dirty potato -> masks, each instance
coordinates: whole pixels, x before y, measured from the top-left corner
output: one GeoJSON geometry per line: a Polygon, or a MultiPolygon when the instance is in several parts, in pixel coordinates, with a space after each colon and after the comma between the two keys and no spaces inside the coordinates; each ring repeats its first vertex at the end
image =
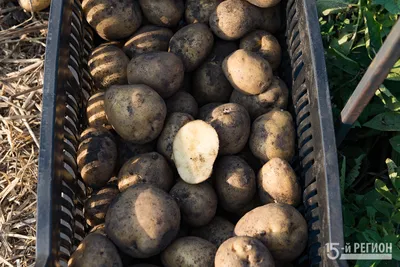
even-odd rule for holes
{"type": "Polygon", "coordinates": [[[190,24],[195,23],[201,23],[208,24],[210,16],[214,11],[218,5],[218,4],[222,2],[224,0],[187,0],[186,3],[185,14],[185,18],[186,22],[190,24]]]}
{"type": "Polygon", "coordinates": [[[245,49],[239,49],[224,59],[222,67],[225,75],[234,88],[243,94],[252,95],[260,94],[267,90],[271,84],[273,76],[271,67],[267,60],[256,53],[244,50],[245,49]]]}
{"type": "Polygon", "coordinates": [[[110,205],[106,216],[105,223],[107,236],[125,253],[135,258],[147,258],[158,254],[162,251],[175,239],[180,227],[180,210],[175,200],[164,191],[154,186],[147,184],[139,184],[126,190],[118,195],[116,199],[110,205]]]}
{"type": "Polygon", "coordinates": [[[139,28],[142,22],[142,16],[139,4],[135,1],[104,0],[82,0],[82,9],[86,18],[86,20],[96,31],[100,37],[106,40],[119,40],[130,36],[139,28]]]}
{"type": "Polygon", "coordinates": [[[104,98],[105,92],[103,91],[99,91],[91,96],[88,101],[86,110],[86,114],[88,121],[89,126],[92,127],[104,127],[109,130],[112,128],[108,121],[105,111],[104,104],[104,98]]]}
{"type": "Polygon", "coordinates": [[[51,2],[51,0],[18,0],[20,6],[25,10],[29,12],[38,12],[43,10],[49,7],[51,2]]]}
{"type": "Polygon", "coordinates": [[[85,202],[84,207],[84,214],[86,221],[89,226],[95,226],[104,223],[104,219],[109,206],[112,201],[119,193],[119,191],[117,187],[113,185],[108,185],[99,190],[94,191],[85,202]]]}
{"type": "Polygon", "coordinates": [[[144,144],[155,140],[162,131],[167,112],[167,109],[164,101],[158,93],[151,88],[142,84],[137,85],[112,86],[106,91],[105,98],[105,106],[106,114],[110,123],[118,134],[124,139],[133,143],[140,144],[144,144]]]}
{"type": "Polygon", "coordinates": [[[190,115],[193,117],[197,117],[198,111],[198,105],[196,101],[192,95],[184,91],[179,91],[166,100],[167,109],[168,113],[172,113],[177,112],[185,113],[190,115]]]}
{"type": "Polygon", "coordinates": [[[162,27],[151,25],[146,25],[142,27],[131,37],[126,42],[123,47],[123,51],[131,58],[137,55],[150,52],[161,51],[167,51],[169,46],[169,42],[173,34],[172,30],[162,27]]]}
{"type": "Polygon", "coordinates": [[[171,188],[170,194],[177,202],[180,207],[183,220],[189,225],[192,226],[197,227],[205,225],[210,222],[216,213],[217,205],[217,195],[212,187],[209,183],[191,184],[186,183],[183,181],[179,181],[171,188]]]}
{"type": "Polygon", "coordinates": [[[182,87],[184,79],[184,67],[180,58],[174,54],[162,51],[163,52],[149,52],[134,57],[129,63],[127,69],[128,84],[144,84],[149,86],[157,92],[161,97],[166,98],[170,97],[182,87]]]}
{"type": "Polygon", "coordinates": [[[294,155],[295,151],[295,132],[293,119],[289,112],[275,109],[257,118],[253,123],[251,133],[249,140],[249,145],[251,150],[254,155],[265,162],[273,158],[281,158],[287,161],[290,161],[294,155]]]}
{"type": "Polygon", "coordinates": [[[150,23],[160,26],[169,27],[175,27],[181,19],[183,15],[184,11],[184,4],[183,0],[138,0],[144,15],[150,23]]]}
{"type": "Polygon", "coordinates": [[[93,50],[89,58],[88,64],[90,73],[97,88],[104,89],[104,90],[113,85],[118,85],[127,84],[127,66],[129,62],[129,58],[125,54],[120,48],[113,44],[103,44],[93,50]]]}
{"type": "Polygon", "coordinates": [[[204,239],[212,243],[218,247],[226,240],[233,237],[234,225],[229,221],[221,217],[216,216],[206,225],[196,228],[192,228],[191,235],[199,237],[204,239]]]}
{"type": "Polygon", "coordinates": [[[283,203],[291,205],[295,207],[300,204],[301,200],[301,187],[297,179],[296,175],[294,171],[287,161],[279,158],[272,158],[262,167],[258,174],[257,181],[258,179],[258,190],[260,199],[264,204],[271,203],[283,203]]]}
{"type": "Polygon", "coordinates": [[[267,8],[275,6],[281,2],[281,0],[246,0],[250,3],[261,8],[267,8]]]}
{"type": "Polygon", "coordinates": [[[163,156],[156,152],[151,152],[149,153],[141,154],[134,157],[129,160],[124,164],[119,172],[118,177],[118,187],[121,192],[125,191],[129,187],[144,183],[153,185],[167,192],[169,191],[173,184],[174,180],[172,171],[167,162],[163,156]]]}
{"type": "Polygon", "coordinates": [[[211,51],[214,42],[214,38],[212,33],[208,26],[202,23],[197,23],[193,24],[190,24],[177,31],[170,41],[169,51],[175,54],[180,57],[185,67],[185,71],[190,72],[196,69],[206,58],[211,51]]]}

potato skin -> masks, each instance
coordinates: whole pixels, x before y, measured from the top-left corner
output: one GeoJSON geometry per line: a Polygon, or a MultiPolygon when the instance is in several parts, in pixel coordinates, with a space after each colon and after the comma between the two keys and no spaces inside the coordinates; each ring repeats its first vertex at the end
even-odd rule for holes
{"type": "Polygon", "coordinates": [[[105,266],[109,266],[122,267],[123,265],[117,249],[113,243],[109,239],[103,235],[98,233],[89,233],[83,240],[72,255],[68,262],[68,267],[82,267],[105,266]]]}
{"type": "Polygon", "coordinates": [[[215,35],[222,39],[227,40],[235,40],[240,38],[258,26],[258,19],[260,16],[260,12],[258,8],[245,1],[241,0],[227,0],[219,4],[216,9],[211,15],[209,21],[210,26],[215,35]]]}
{"type": "Polygon", "coordinates": [[[196,236],[204,239],[212,243],[218,247],[226,240],[233,237],[234,226],[231,222],[221,217],[217,216],[212,219],[212,221],[206,225],[200,227],[192,229],[191,234],[192,236],[196,236]]]}
{"type": "Polygon", "coordinates": [[[92,227],[104,223],[104,219],[107,212],[109,206],[112,201],[119,193],[119,191],[117,187],[113,185],[109,185],[99,190],[94,191],[90,196],[84,203],[84,213],[87,224],[92,227]]]}
{"type": "Polygon", "coordinates": [[[41,11],[45,9],[50,6],[51,0],[18,0],[19,5],[25,10],[29,12],[36,12],[41,11]]]}
{"type": "Polygon", "coordinates": [[[136,1],[101,0],[83,0],[82,7],[84,13],[87,21],[96,31],[100,37],[106,40],[117,40],[125,38],[133,34],[140,26],[142,22],[142,16],[139,5],[136,1]]]}
{"type": "Polygon", "coordinates": [[[169,42],[173,34],[172,30],[162,27],[151,25],[145,25],[138,30],[123,46],[123,51],[131,58],[137,55],[150,52],[159,51],[167,51],[169,46],[169,42]]]}
{"type": "Polygon", "coordinates": [[[97,88],[104,89],[104,90],[113,85],[120,85],[127,84],[127,66],[129,62],[129,58],[125,54],[120,48],[114,45],[110,44],[103,44],[93,50],[89,58],[88,64],[90,73],[97,88]]]}
{"type": "Polygon", "coordinates": [[[190,24],[195,23],[201,23],[208,24],[209,22],[209,18],[212,13],[216,8],[223,0],[187,0],[186,3],[185,14],[185,18],[186,22],[190,24]]]}
{"type": "Polygon", "coordinates": [[[259,22],[259,28],[273,34],[277,32],[280,29],[281,25],[280,9],[280,5],[275,5],[277,6],[272,6],[274,7],[260,9],[261,14],[260,18],[262,19],[259,22]]]}
{"type": "Polygon", "coordinates": [[[254,155],[265,162],[273,158],[281,158],[287,161],[290,161],[294,155],[295,151],[295,132],[293,119],[289,112],[275,109],[257,118],[253,123],[249,141],[249,145],[251,150],[254,155]]]}
{"type": "Polygon", "coordinates": [[[256,52],[269,62],[273,71],[277,70],[281,62],[281,48],[277,39],[271,34],[266,31],[260,30],[255,31],[251,32],[242,38],[240,42],[240,48],[249,51],[256,52]]]}
{"type": "Polygon", "coordinates": [[[128,187],[136,185],[142,183],[150,184],[163,190],[168,192],[172,186],[174,181],[172,171],[167,162],[163,156],[156,152],[150,152],[133,157],[124,164],[119,172],[118,177],[118,187],[121,192],[125,191],[128,187]]]}
{"type": "Polygon", "coordinates": [[[166,98],[170,97],[180,89],[183,84],[184,76],[184,67],[182,62],[179,57],[172,53],[164,52],[148,52],[135,57],[129,62],[127,70],[128,84],[144,84],[149,86],[157,92],[161,97],[166,98]]]}
{"type": "Polygon", "coordinates": [[[213,244],[205,240],[198,237],[188,236],[190,237],[185,237],[175,240],[161,255],[162,262],[165,267],[172,267],[176,266],[185,267],[213,267],[215,254],[217,249],[213,244]]]}
{"type": "Polygon", "coordinates": [[[280,0],[246,0],[250,3],[261,8],[268,8],[276,5],[280,3],[282,1],[280,0]]]}
{"type": "Polygon", "coordinates": [[[163,26],[168,27],[172,27],[176,26],[182,17],[184,12],[184,5],[183,0],[139,0],[140,5],[144,15],[148,20],[150,22],[155,25],[163,26]]]}
{"type": "Polygon", "coordinates": [[[219,202],[224,209],[231,212],[234,212],[243,208],[252,200],[256,192],[256,177],[253,169],[249,166],[245,160],[237,156],[225,156],[217,160],[214,168],[215,172],[215,185],[218,196],[219,202]]]}
{"type": "Polygon", "coordinates": [[[234,88],[243,94],[252,95],[260,94],[267,90],[271,84],[273,76],[270,64],[263,58],[259,55],[253,52],[247,51],[243,49],[239,49],[224,59],[222,67],[225,75],[234,88]]]}
{"type": "Polygon", "coordinates": [[[258,190],[260,198],[263,204],[272,203],[283,203],[291,205],[295,207],[300,204],[301,200],[301,187],[297,180],[296,174],[288,162],[282,159],[278,158],[273,158],[267,162],[260,170],[257,177],[258,183],[258,190]]]}
{"type": "Polygon", "coordinates": [[[194,120],[192,116],[186,113],[174,112],[169,115],[166,120],[164,128],[158,139],[157,144],[157,151],[161,154],[168,160],[173,163],[172,157],[173,149],[173,142],[176,135],[180,128],[190,121],[194,120]]]}
{"type": "Polygon", "coordinates": [[[297,258],[302,252],[306,246],[308,237],[307,223],[301,214],[296,209],[289,205],[280,203],[272,203],[256,208],[244,215],[237,223],[234,231],[236,236],[245,236],[254,237],[260,240],[269,250],[275,260],[283,260],[289,262],[297,258]]]}
{"type": "Polygon", "coordinates": [[[149,87],[140,83],[139,85],[134,85],[112,86],[106,91],[105,98],[105,108],[108,119],[110,123],[119,135],[124,139],[133,143],[140,144],[144,144],[155,140],[162,131],[167,112],[167,109],[165,103],[159,94],[149,87]]]}
{"type": "Polygon", "coordinates": [[[219,155],[223,155],[234,154],[239,153],[245,146],[249,137],[250,133],[251,124],[250,117],[248,113],[244,107],[238,104],[228,103],[219,106],[213,109],[211,113],[207,117],[206,115],[205,121],[215,128],[216,132],[217,131],[220,142],[219,155]]]}
{"type": "Polygon", "coordinates": [[[214,40],[213,34],[206,24],[199,23],[190,24],[177,31],[174,36],[170,39],[169,51],[175,54],[180,57],[184,65],[186,72],[190,72],[196,69],[206,58],[211,51],[213,46],[214,40]]]}
{"type": "Polygon", "coordinates": [[[217,107],[224,104],[225,103],[218,102],[214,102],[216,103],[209,103],[201,107],[199,110],[198,118],[203,121],[206,120],[207,117],[210,116],[212,111],[217,107]]]}
{"type": "Polygon", "coordinates": [[[114,137],[112,135],[107,129],[100,127],[96,128],[87,128],[81,135],[81,141],[78,148],[77,157],[78,169],[85,184],[93,188],[99,188],[105,185],[111,177],[115,168],[117,159],[117,150],[114,137]]]}
{"type": "Polygon", "coordinates": [[[117,142],[118,144],[118,153],[117,170],[118,170],[130,159],[140,154],[148,153],[154,151],[153,142],[144,144],[134,144],[126,141],[119,137],[117,142]]]}
{"type": "Polygon", "coordinates": [[[207,183],[193,184],[188,184],[183,181],[179,181],[171,188],[170,194],[177,202],[180,207],[182,215],[183,220],[191,226],[197,227],[205,225],[210,222],[216,213],[217,205],[217,196],[214,190],[211,185],[207,183]]]}
{"type": "Polygon", "coordinates": [[[265,246],[258,239],[250,237],[242,236],[237,237],[233,237],[225,241],[218,249],[215,258],[215,267],[275,267],[274,259],[273,259],[271,254],[265,246]]]}
{"type": "Polygon", "coordinates": [[[179,231],[180,221],[180,212],[178,206],[171,196],[162,190],[151,185],[145,184],[141,184],[129,188],[116,197],[110,206],[107,213],[105,223],[107,236],[124,252],[135,258],[147,258],[156,255],[166,248],[174,239],[179,231]]]}
{"type": "Polygon", "coordinates": [[[253,121],[258,117],[276,108],[281,109],[286,109],[288,104],[289,91],[286,85],[279,77],[275,76],[272,80],[271,84],[266,91],[260,94],[254,95],[248,95],[244,94],[234,89],[230,97],[230,102],[239,104],[246,108],[253,121]]]}
{"type": "Polygon", "coordinates": [[[89,126],[92,127],[103,127],[109,130],[112,128],[108,121],[105,111],[104,104],[104,98],[105,92],[103,91],[99,91],[91,96],[88,101],[87,105],[86,114],[88,121],[89,126]]]}
{"type": "Polygon", "coordinates": [[[177,112],[185,113],[190,115],[193,117],[197,117],[198,111],[198,105],[196,101],[192,95],[184,91],[179,91],[166,100],[167,109],[168,113],[172,113],[177,112]]]}
{"type": "Polygon", "coordinates": [[[202,105],[213,102],[229,102],[229,97],[233,90],[233,88],[225,76],[222,69],[222,63],[225,57],[237,50],[237,46],[236,43],[219,40],[215,42],[213,50],[206,60],[199,68],[194,71],[193,80],[193,91],[192,93],[198,103],[202,105]]]}

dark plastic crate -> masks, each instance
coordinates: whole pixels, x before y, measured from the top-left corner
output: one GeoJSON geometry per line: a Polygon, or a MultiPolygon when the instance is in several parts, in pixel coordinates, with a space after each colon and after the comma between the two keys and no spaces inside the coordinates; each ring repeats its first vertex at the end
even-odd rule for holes
{"type": "MultiPolygon", "coordinates": [[[[76,161],[79,136],[84,118],[84,107],[93,87],[93,83],[87,69],[87,58],[93,46],[93,34],[83,17],[80,0],[54,0],[51,5],[46,53],[39,165],[36,266],[66,266],[71,254],[79,243],[83,239],[88,228],[83,217],[83,201],[86,195],[86,188],[79,175],[76,161]]],[[[307,249],[302,257],[298,260],[297,265],[308,266],[346,266],[346,262],[328,259],[326,244],[331,242],[337,249],[343,247],[343,229],[337,155],[325,61],[315,0],[290,0],[282,2],[283,16],[286,22],[282,45],[284,56],[280,74],[291,90],[294,118],[296,122],[298,150],[297,165],[303,185],[303,213],[308,223],[309,237],[307,249]]]]}

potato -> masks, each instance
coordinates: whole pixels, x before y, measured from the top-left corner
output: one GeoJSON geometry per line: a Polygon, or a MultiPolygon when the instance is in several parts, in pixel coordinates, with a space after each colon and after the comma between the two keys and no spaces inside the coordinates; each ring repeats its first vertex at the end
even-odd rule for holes
{"type": "Polygon", "coordinates": [[[104,236],[106,236],[105,228],[105,224],[103,223],[98,225],[97,225],[93,227],[90,231],[90,233],[95,233],[100,234],[104,236]]]}
{"type": "Polygon", "coordinates": [[[165,103],[159,94],[149,87],[140,83],[139,85],[134,85],[112,86],[106,91],[105,98],[105,108],[108,119],[110,123],[118,134],[127,141],[138,144],[144,144],[156,139],[161,132],[163,127],[167,112],[167,109],[165,103]]]}
{"type": "Polygon", "coordinates": [[[219,3],[223,1],[224,0],[187,0],[186,2],[185,17],[186,22],[190,24],[195,23],[201,23],[208,24],[210,15],[214,12],[219,3]]]}
{"type": "Polygon", "coordinates": [[[233,87],[241,93],[249,95],[255,95],[260,94],[267,90],[271,84],[273,76],[271,66],[266,60],[256,53],[244,50],[245,49],[239,49],[224,59],[222,67],[225,75],[233,87]]]}
{"type": "Polygon", "coordinates": [[[273,71],[277,70],[281,62],[281,48],[277,39],[271,34],[266,31],[260,30],[255,31],[251,32],[242,38],[240,42],[240,48],[249,51],[256,52],[269,62],[273,71]]]}
{"type": "Polygon", "coordinates": [[[108,121],[105,111],[104,106],[104,98],[105,92],[103,91],[99,91],[91,96],[88,101],[87,105],[86,114],[88,121],[89,126],[92,127],[104,127],[109,130],[112,128],[108,121]]]}
{"type": "Polygon", "coordinates": [[[135,57],[129,62],[127,70],[128,84],[144,84],[149,86],[157,92],[161,97],[166,98],[170,97],[180,89],[183,84],[184,76],[184,67],[182,62],[179,57],[172,53],[164,52],[151,52],[142,54],[135,57]]]}
{"type": "Polygon", "coordinates": [[[207,183],[195,184],[188,184],[183,181],[179,181],[171,188],[170,194],[177,202],[180,207],[183,220],[189,225],[192,226],[197,227],[205,225],[210,222],[216,213],[217,205],[217,196],[214,190],[211,185],[207,183]]]}
{"type": "Polygon", "coordinates": [[[170,27],[175,27],[178,23],[182,17],[184,12],[184,5],[183,0],[139,0],[140,5],[142,9],[144,15],[150,23],[161,26],[170,27]]]}
{"type": "Polygon", "coordinates": [[[117,249],[113,243],[109,239],[103,235],[98,233],[89,233],[83,240],[72,255],[68,262],[68,267],[98,267],[105,266],[122,267],[123,265],[117,249]]]}
{"type": "Polygon", "coordinates": [[[237,156],[225,156],[218,159],[215,164],[215,186],[218,196],[219,202],[224,209],[231,212],[234,212],[246,206],[253,198],[256,192],[256,177],[254,172],[245,160],[237,156]]]}
{"type": "Polygon", "coordinates": [[[240,38],[257,27],[260,14],[259,8],[256,7],[245,1],[241,0],[226,0],[219,4],[216,9],[211,15],[209,21],[210,26],[215,35],[222,39],[227,40],[235,40],[240,38]]]}
{"type": "Polygon", "coordinates": [[[51,0],[18,0],[19,5],[25,10],[29,12],[36,12],[41,11],[49,7],[51,2],[51,0]]]}
{"type": "Polygon", "coordinates": [[[193,95],[198,103],[202,105],[212,102],[228,102],[233,89],[231,85],[225,76],[222,69],[222,63],[225,57],[237,50],[237,45],[234,43],[220,40],[216,42],[213,50],[205,62],[194,72],[193,81],[193,95]]]}
{"type": "Polygon", "coordinates": [[[276,76],[272,78],[272,82],[266,91],[260,94],[254,95],[247,95],[240,92],[234,89],[230,98],[230,102],[239,104],[246,108],[250,116],[253,120],[262,115],[276,108],[281,109],[286,109],[288,104],[289,91],[286,85],[280,78],[276,76]]]}
{"type": "Polygon", "coordinates": [[[274,260],[268,250],[258,239],[250,237],[241,236],[239,237],[233,237],[225,241],[218,249],[215,258],[215,267],[275,267],[274,260]]]}
{"type": "Polygon", "coordinates": [[[145,25],[138,30],[123,46],[123,51],[131,58],[137,55],[150,52],[159,51],[167,51],[169,46],[169,42],[174,33],[170,29],[162,27],[151,25],[145,25]]]}
{"type": "Polygon", "coordinates": [[[273,110],[257,118],[253,123],[251,133],[249,140],[249,145],[251,150],[254,155],[265,162],[273,158],[281,158],[287,161],[290,161],[294,155],[295,151],[295,132],[293,119],[289,112],[278,110],[273,110]]]}
{"type": "Polygon", "coordinates": [[[172,186],[174,181],[173,173],[167,162],[163,156],[156,152],[149,152],[151,153],[141,154],[128,160],[122,167],[118,175],[118,187],[121,192],[125,191],[128,188],[143,183],[150,184],[163,190],[168,192],[172,186]]]}
{"type": "Polygon", "coordinates": [[[161,154],[168,160],[172,162],[173,142],[177,133],[182,126],[191,121],[193,121],[193,117],[187,113],[174,112],[169,115],[166,120],[164,128],[158,139],[157,144],[157,151],[161,154]]]}
{"type": "Polygon", "coordinates": [[[258,183],[258,190],[261,201],[265,204],[270,203],[283,203],[295,206],[299,205],[301,201],[301,186],[297,180],[296,175],[294,171],[287,161],[279,158],[272,158],[263,166],[259,172],[257,177],[258,183]]]}
{"type": "Polygon", "coordinates": [[[204,239],[212,243],[218,247],[226,240],[233,236],[234,226],[232,223],[221,217],[217,216],[212,219],[212,221],[206,225],[196,228],[192,229],[191,235],[199,237],[204,239]]]}
{"type": "Polygon", "coordinates": [[[145,144],[134,144],[126,141],[121,138],[119,138],[118,143],[118,163],[117,161],[118,171],[122,166],[122,165],[130,159],[140,154],[142,154],[154,151],[153,144],[153,142],[145,144]]]}
{"type": "Polygon", "coordinates": [[[272,7],[280,3],[282,1],[280,0],[246,0],[250,3],[261,8],[267,8],[272,7]]]}
{"type": "Polygon", "coordinates": [[[88,64],[90,73],[96,86],[101,89],[106,89],[113,85],[120,85],[127,84],[127,68],[129,61],[129,59],[121,49],[114,45],[108,44],[103,44],[93,50],[89,58],[88,64]]]}
{"type": "Polygon", "coordinates": [[[152,264],[148,264],[145,263],[141,264],[136,264],[129,267],[159,267],[157,266],[152,264]]]}
{"type": "Polygon", "coordinates": [[[243,216],[250,211],[260,206],[262,206],[262,204],[257,195],[254,198],[243,207],[234,211],[233,213],[238,216],[241,217],[243,216]]]}
{"type": "Polygon", "coordinates": [[[175,238],[179,230],[180,222],[180,211],[178,206],[171,196],[162,190],[154,186],[147,184],[140,184],[133,187],[130,187],[120,194],[111,204],[107,213],[105,223],[107,236],[125,253],[135,258],[147,258],[156,255],[166,248],[175,238]]]}
{"type": "Polygon", "coordinates": [[[93,226],[98,225],[104,223],[104,219],[109,206],[111,202],[119,193],[119,191],[117,187],[113,185],[108,185],[99,190],[94,191],[89,198],[85,200],[84,207],[84,213],[86,221],[89,226],[93,226]]]}
{"type": "Polygon", "coordinates": [[[278,203],[272,203],[254,209],[243,216],[236,225],[234,231],[236,236],[245,236],[254,237],[260,240],[269,250],[275,260],[283,260],[289,262],[297,258],[306,247],[308,237],[307,224],[304,218],[296,209],[289,205],[278,203]]]}
{"type": "Polygon", "coordinates": [[[177,133],[173,143],[173,159],[180,176],[186,183],[193,184],[198,184],[208,179],[211,175],[214,163],[218,154],[219,144],[218,135],[214,128],[205,122],[200,120],[195,120],[184,125],[177,133]]]}
{"type": "Polygon", "coordinates": [[[273,34],[277,32],[280,29],[281,25],[280,9],[280,5],[277,5],[273,7],[260,9],[261,15],[259,18],[261,19],[259,23],[259,28],[273,34]]]}
{"type": "Polygon", "coordinates": [[[161,255],[162,262],[165,267],[173,267],[177,266],[184,267],[213,267],[214,259],[217,248],[211,243],[205,240],[198,237],[189,236],[178,239],[171,244],[161,255]]]}
{"type": "Polygon", "coordinates": [[[210,103],[203,106],[199,109],[198,119],[199,118],[200,120],[204,120],[208,117],[206,116],[210,116],[212,111],[217,107],[221,105],[223,105],[223,103],[217,102],[215,103],[210,103]]]}
{"type": "Polygon", "coordinates": [[[87,21],[96,31],[100,37],[106,40],[119,40],[130,36],[139,28],[142,22],[142,16],[139,5],[136,1],[105,0],[83,0],[82,4],[82,8],[87,21]]]}
{"type": "Polygon", "coordinates": [[[219,155],[235,154],[241,151],[245,146],[249,137],[250,133],[251,124],[250,117],[248,113],[244,107],[238,104],[228,103],[219,106],[213,109],[211,113],[204,120],[216,129],[220,142],[219,155]]]}
{"type": "Polygon", "coordinates": [[[208,26],[202,23],[197,23],[195,24],[191,24],[184,27],[175,33],[175,35],[171,38],[169,47],[169,51],[175,54],[180,57],[185,67],[185,71],[190,72],[196,69],[206,58],[211,51],[214,43],[214,38],[212,33],[208,26]]]}
{"type": "Polygon", "coordinates": [[[95,188],[99,188],[105,185],[111,177],[115,168],[117,159],[117,150],[114,138],[110,132],[106,129],[101,127],[96,128],[88,128],[81,134],[81,141],[78,148],[77,157],[77,162],[80,174],[86,185],[95,188]]]}
{"type": "Polygon", "coordinates": [[[198,113],[198,105],[196,101],[191,94],[188,93],[184,91],[179,91],[166,100],[167,109],[168,113],[172,113],[176,112],[185,113],[190,115],[194,117],[196,117],[198,113]]]}

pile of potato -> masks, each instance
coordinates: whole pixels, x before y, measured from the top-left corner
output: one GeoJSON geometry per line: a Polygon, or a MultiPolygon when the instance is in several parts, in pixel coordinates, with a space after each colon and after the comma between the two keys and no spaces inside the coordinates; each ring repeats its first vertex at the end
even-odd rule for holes
{"type": "Polygon", "coordinates": [[[85,204],[85,215],[88,225],[94,227],[70,258],[69,266],[122,266],[128,262],[130,266],[230,266],[288,266],[304,251],[307,241],[307,223],[296,207],[301,204],[301,187],[290,163],[295,153],[295,134],[293,118],[286,110],[288,103],[288,90],[284,82],[276,75],[281,59],[281,48],[274,35],[280,28],[280,0],[83,0],[82,7],[87,21],[105,42],[92,51],[89,61],[89,68],[97,90],[89,99],[86,113],[88,127],[82,134],[77,159],[81,177],[92,192],[85,204]]]}

